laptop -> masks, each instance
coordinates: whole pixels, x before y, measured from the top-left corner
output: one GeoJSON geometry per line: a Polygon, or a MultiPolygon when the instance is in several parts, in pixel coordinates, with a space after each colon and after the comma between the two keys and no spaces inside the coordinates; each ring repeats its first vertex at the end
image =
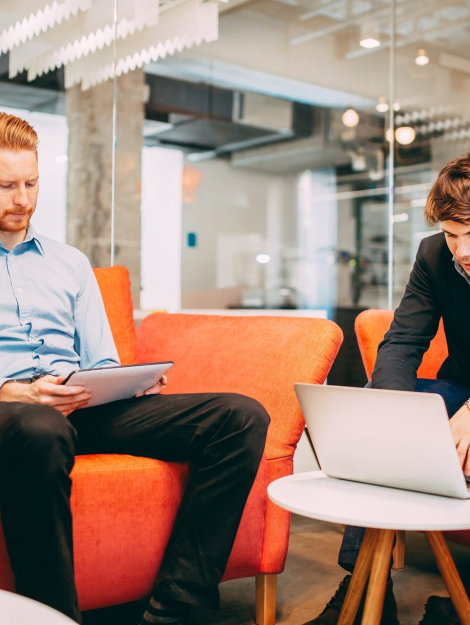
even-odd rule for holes
{"type": "Polygon", "coordinates": [[[470,491],[461,467],[451,432],[444,400],[437,394],[303,384],[294,385],[320,467],[327,476],[354,481],[463,499],[470,499],[470,491]]]}

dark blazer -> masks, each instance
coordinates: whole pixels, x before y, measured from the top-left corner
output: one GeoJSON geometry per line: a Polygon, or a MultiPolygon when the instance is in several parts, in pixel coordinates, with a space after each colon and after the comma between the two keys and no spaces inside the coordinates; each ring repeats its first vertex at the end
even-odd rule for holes
{"type": "Polygon", "coordinates": [[[390,329],[379,346],[376,363],[372,378],[372,387],[377,388],[414,391],[416,382],[416,372],[428,347],[438,328],[440,318],[442,317],[450,356],[442,364],[437,378],[454,380],[470,387],[470,285],[465,278],[457,272],[443,232],[426,238],[421,242],[404,296],[395,314],[390,329]]]}

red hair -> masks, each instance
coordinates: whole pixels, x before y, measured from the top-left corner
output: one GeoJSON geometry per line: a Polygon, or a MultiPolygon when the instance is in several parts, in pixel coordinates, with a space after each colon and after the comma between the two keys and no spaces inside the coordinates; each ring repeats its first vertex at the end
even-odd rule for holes
{"type": "Polygon", "coordinates": [[[38,137],[36,132],[30,124],[21,118],[2,112],[0,112],[0,150],[7,150],[16,152],[24,150],[29,150],[34,151],[37,158],[37,151],[38,137]]]}

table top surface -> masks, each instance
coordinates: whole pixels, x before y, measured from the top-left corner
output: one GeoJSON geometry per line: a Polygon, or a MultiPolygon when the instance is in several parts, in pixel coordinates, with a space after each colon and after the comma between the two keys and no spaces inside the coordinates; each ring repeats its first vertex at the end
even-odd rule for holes
{"type": "Polygon", "coordinates": [[[356,526],[400,530],[433,531],[470,529],[470,501],[354,482],[327,477],[321,470],[287,476],[272,482],[268,488],[268,497],[279,506],[297,514],[320,520],[356,526]]]}
{"type": "Polygon", "coordinates": [[[34,623],[34,625],[76,625],[76,623],[64,615],[43,604],[22,596],[6,591],[0,590],[0,612],[1,616],[0,623],[7,625],[24,625],[27,623],[34,623]]]}

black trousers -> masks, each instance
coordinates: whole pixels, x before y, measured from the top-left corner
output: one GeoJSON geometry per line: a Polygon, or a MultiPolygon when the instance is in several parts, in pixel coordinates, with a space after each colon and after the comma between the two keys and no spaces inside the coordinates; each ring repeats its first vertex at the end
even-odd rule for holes
{"type": "Polygon", "coordinates": [[[191,462],[192,470],[174,525],[154,591],[156,599],[179,601],[216,608],[219,602],[218,585],[223,575],[247,498],[256,475],[263,451],[269,420],[267,412],[256,400],[237,394],[195,394],[177,395],[163,394],[113,402],[104,406],[78,410],[66,418],[53,408],[21,403],[0,403],[0,513],[7,546],[19,593],[45,603],[81,623],[73,572],[72,519],[70,506],[71,482],[70,475],[76,454],[121,453],[172,461],[191,462]]]}

